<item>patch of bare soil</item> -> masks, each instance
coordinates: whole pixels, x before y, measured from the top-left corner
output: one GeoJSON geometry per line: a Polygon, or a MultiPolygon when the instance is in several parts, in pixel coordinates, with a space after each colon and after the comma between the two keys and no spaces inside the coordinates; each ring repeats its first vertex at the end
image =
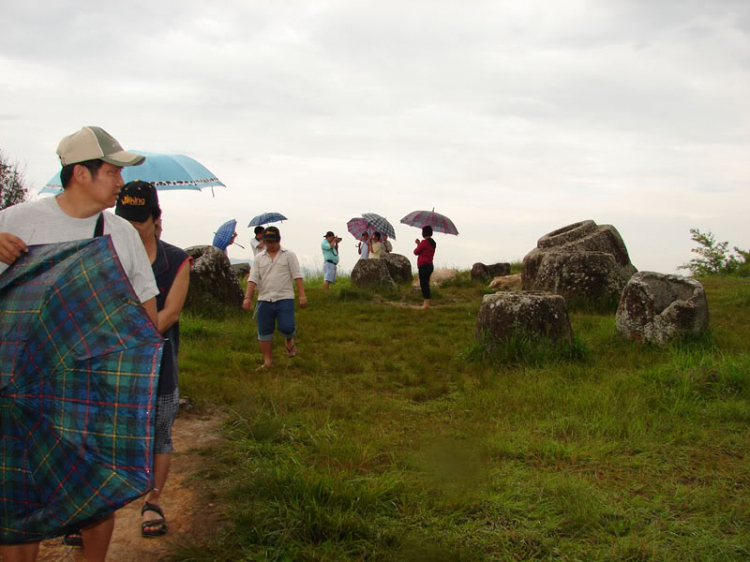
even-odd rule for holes
{"type": "MultiPolygon", "coordinates": [[[[201,485],[190,478],[204,465],[204,460],[198,451],[221,441],[218,428],[223,419],[220,415],[181,414],[174,423],[172,434],[175,450],[166,487],[161,497],[161,505],[164,510],[168,526],[168,533],[162,537],[145,539],[141,535],[141,519],[140,510],[145,500],[139,499],[119,510],[116,515],[115,528],[107,559],[114,562],[147,562],[163,560],[171,548],[171,544],[187,540],[199,543],[218,527],[221,516],[221,508],[215,503],[203,503],[201,485]]],[[[63,545],[62,538],[42,542],[38,562],[61,562],[84,561],[82,549],[63,545]]]]}

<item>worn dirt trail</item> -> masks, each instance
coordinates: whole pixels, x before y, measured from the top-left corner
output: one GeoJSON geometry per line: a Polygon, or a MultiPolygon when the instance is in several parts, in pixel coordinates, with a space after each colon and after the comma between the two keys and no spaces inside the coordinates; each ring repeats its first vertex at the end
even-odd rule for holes
{"type": "MultiPolygon", "coordinates": [[[[175,449],[166,488],[162,495],[162,504],[169,529],[164,537],[147,539],[140,537],[141,523],[140,509],[144,500],[138,499],[117,512],[115,528],[107,560],[114,562],[149,562],[163,560],[172,543],[186,540],[199,541],[217,527],[221,515],[220,506],[213,504],[201,505],[200,485],[191,479],[204,462],[203,457],[197,451],[220,440],[218,429],[223,417],[216,415],[200,415],[188,413],[177,418],[173,427],[173,438],[175,449]]],[[[64,546],[59,538],[41,543],[38,562],[63,562],[84,561],[82,549],[64,546]]]]}

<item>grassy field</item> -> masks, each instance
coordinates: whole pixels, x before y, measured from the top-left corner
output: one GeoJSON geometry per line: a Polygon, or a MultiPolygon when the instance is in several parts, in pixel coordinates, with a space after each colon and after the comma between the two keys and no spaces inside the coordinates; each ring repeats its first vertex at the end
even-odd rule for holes
{"type": "Polygon", "coordinates": [[[326,296],[318,280],[307,283],[310,308],[297,311],[299,356],[283,358],[283,342],[277,334],[274,369],[261,372],[255,325],[248,313],[219,320],[185,316],[182,323],[180,391],[206,410],[219,407],[229,412],[226,446],[206,453],[206,467],[200,477],[228,508],[226,523],[209,544],[182,545],[174,560],[207,560],[558,561],[747,561],[750,557],[750,282],[722,277],[704,280],[711,309],[711,329],[708,336],[659,348],[629,343],[615,336],[614,315],[570,314],[577,342],[567,351],[519,344],[490,353],[474,338],[475,319],[485,288],[472,283],[465,272],[452,285],[437,290],[431,311],[414,310],[422,297],[407,287],[386,296],[355,289],[344,279],[326,296]]]}

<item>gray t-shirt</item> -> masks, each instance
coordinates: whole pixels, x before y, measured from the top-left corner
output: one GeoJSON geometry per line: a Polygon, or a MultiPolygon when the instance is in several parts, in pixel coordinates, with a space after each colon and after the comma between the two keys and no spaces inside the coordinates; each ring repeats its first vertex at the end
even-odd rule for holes
{"type": "MultiPolygon", "coordinates": [[[[16,235],[28,245],[55,243],[87,239],[93,236],[99,214],[84,219],[80,219],[69,216],[61,209],[55,197],[47,197],[40,200],[18,204],[0,212],[0,232],[6,232],[16,235]]],[[[137,232],[127,221],[109,212],[104,212],[104,234],[111,235],[116,252],[132,286],[141,302],[145,302],[154,297],[159,293],[148,256],[137,232]]],[[[0,261],[0,274],[10,266],[0,261]]]]}

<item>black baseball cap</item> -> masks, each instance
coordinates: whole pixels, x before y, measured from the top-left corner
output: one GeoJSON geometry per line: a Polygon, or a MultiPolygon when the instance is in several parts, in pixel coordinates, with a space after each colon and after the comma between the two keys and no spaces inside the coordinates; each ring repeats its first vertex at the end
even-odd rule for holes
{"type": "Polygon", "coordinates": [[[140,223],[147,221],[150,216],[158,217],[162,212],[159,205],[157,191],[153,184],[139,180],[135,180],[124,185],[120,193],[115,209],[115,214],[129,221],[140,223]]]}
{"type": "Polygon", "coordinates": [[[263,239],[269,241],[274,242],[280,240],[280,233],[278,227],[270,226],[265,228],[263,232],[263,239]]]}
{"type": "Polygon", "coordinates": [[[328,232],[323,236],[326,238],[330,236],[335,236],[334,232],[330,231],[326,231],[328,232]]]}

